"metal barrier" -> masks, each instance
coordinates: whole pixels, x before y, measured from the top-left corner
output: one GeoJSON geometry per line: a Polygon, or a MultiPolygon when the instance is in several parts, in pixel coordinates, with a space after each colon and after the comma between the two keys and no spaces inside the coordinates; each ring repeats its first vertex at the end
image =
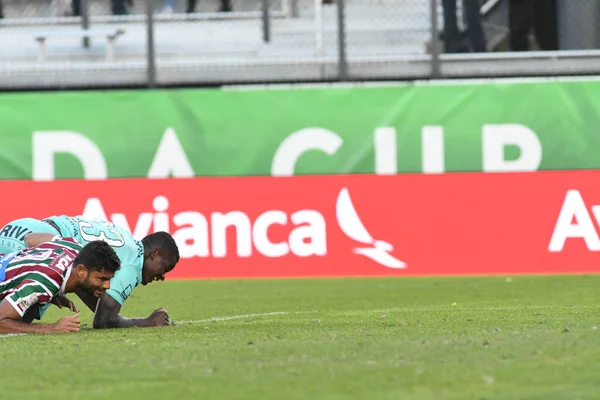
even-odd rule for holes
{"type": "Polygon", "coordinates": [[[411,79],[590,74],[600,74],[600,31],[595,21],[600,0],[546,0],[528,3],[542,4],[541,8],[523,8],[523,0],[352,0],[206,0],[198,2],[191,0],[51,0],[1,0],[4,18],[0,22],[3,40],[0,44],[0,89],[186,85],[351,80],[411,79]],[[108,41],[101,33],[108,29],[122,29],[125,33],[115,39],[115,60],[106,57],[108,41]],[[472,52],[477,46],[477,27],[470,27],[478,14],[487,52],[472,52]],[[46,34],[43,59],[35,39],[46,34]],[[77,29],[89,29],[88,34],[78,34],[77,29]]]}

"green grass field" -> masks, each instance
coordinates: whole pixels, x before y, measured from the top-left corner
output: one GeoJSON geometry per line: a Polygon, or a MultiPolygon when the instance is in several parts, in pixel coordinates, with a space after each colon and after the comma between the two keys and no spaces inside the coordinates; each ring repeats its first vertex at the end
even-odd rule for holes
{"type": "MultiPolygon", "coordinates": [[[[411,278],[361,279],[204,281],[170,281],[137,288],[124,307],[123,316],[145,316],[162,305],[180,325],[166,328],[95,331],[90,329],[92,313],[83,310],[80,315],[87,325],[78,335],[18,336],[0,338],[1,399],[55,398],[60,399],[369,399],[597,399],[600,395],[600,294],[600,276],[557,276],[549,277],[411,278]]],[[[68,312],[54,308],[45,316],[48,323],[68,312]]]]}

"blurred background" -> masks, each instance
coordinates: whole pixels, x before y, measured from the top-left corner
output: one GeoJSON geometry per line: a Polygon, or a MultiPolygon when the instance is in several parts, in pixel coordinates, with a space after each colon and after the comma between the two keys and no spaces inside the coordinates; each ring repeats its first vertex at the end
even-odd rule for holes
{"type": "Polygon", "coordinates": [[[436,78],[597,74],[600,67],[600,0],[226,0],[0,0],[0,89],[101,87],[120,86],[145,87],[186,85],[209,85],[265,82],[397,80],[436,78]]]}

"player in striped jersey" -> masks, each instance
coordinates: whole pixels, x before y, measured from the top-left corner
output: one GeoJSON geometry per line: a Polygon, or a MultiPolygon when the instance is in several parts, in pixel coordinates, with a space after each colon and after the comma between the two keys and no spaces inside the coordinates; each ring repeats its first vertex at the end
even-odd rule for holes
{"type": "Polygon", "coordinates": [[[97,298],[110,287],[110,280],[120,266],[120,261],[113,248],[105,242],[99,241],[90,243],[82,247],[77,241],[71,238],[56,238],[52,241],[42,243],[32,248],[7,254],[0,259],[0,333],[62,333],[79,331],[80,322],[77,315],[64,317],[54,324],[30,324],[39,312],[38,308],[47,304],[60,295],[81,290],[97,298]]]}

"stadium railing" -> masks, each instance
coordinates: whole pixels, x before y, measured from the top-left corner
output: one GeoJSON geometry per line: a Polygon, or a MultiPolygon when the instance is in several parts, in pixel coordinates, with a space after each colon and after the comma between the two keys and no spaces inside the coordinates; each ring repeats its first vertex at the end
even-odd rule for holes
{"type": "MultiPolygon", "coordinates": [[[[24,89],[132,86],[139,87],[321,81],[386,80],[591,74],[600,74],[600,0],[556,0],[559,50],[539,52],[532,38],[532,51],[510,52],[509,0],[486,0],[480,2],[482,18],[488,49],[486,53],[443,54],[443,9],[440,0],[232,0],[230,11],[220,12],[221,0],[199,0],[191,13],[185,0],[124,1],[126,15],[115,15],[115,4],[121,7],[120,0],[79,0],[82,16],[72,16],[71,2],[64,0],[2,0],[4,18],[0,22],[3,40],[0,44],[0,89],[24,89]],[[72,37],[48,41],[44,63],[39,61],[39,49],[34,37],[39,31],[54,32],[77,27],[122,29],[125,33],[116,40],[114,60],[106,59],[106,41],[96,38],[72,37]]],[[[464,22],[462,1],[458,0],[459,37],[467,43],[468,27],[464,22]]]]}

